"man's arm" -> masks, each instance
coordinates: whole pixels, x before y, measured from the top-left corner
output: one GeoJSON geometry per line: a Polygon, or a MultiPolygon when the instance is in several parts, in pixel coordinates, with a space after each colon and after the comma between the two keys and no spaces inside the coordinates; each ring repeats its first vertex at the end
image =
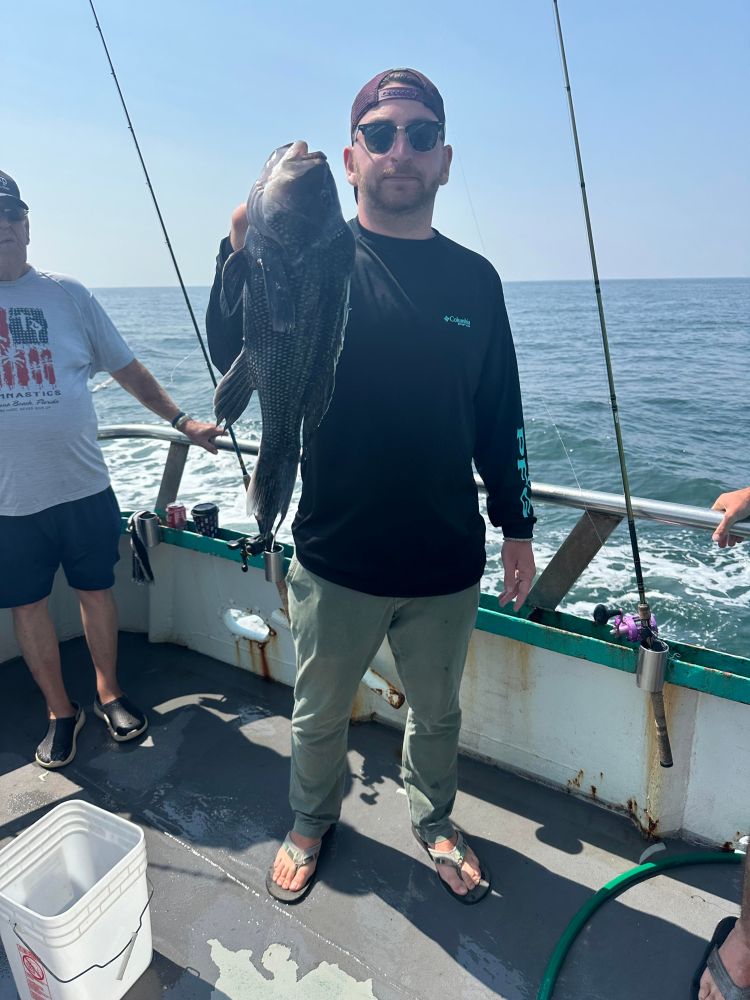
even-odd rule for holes
{"type": "Polygon", "coordinates": [[[481,382],[476,395],[476,439],[474,453],[476,467],[487,489],[487,510],[490,521],[495,527],[501,527],[505,538],[502,549],[502,559],[504,570],[504,589],[499,599],[501,607],[512,601],[514,609],[518,611],[528,594],[536,571],[531,541],[535,519],[530,498],[531,483],[528,468],[520,387],[515,352],[500,283],[498,278],[498,301],[495,325],[482,370],[481,382]]]}
{"type": "Polygon", "coordinates": [[[241,309],[229,317],[225,316],[221,308],[221,300],[222,276],[224,265],[232,252],[243,247],[248,225],[246,207],[244,203],[235,209],[231,217],[229,237],[222,239],[216,261],[216,269],[206,314],[206,328],[209,351],[213,363],[222,374],[226,373],[242,348],[243,334],[243,319],[241,309]]]}
{"type": "Polygon", "coordinates": [[[745,488],[721,494],[713,504],[711,509],[724,512],[724,517],[716,529],[712,537],[720,547],[730,547],[742,541],[742,537],[729,533],[729,528],[736,522],[750,516],[750,486],[745,488]]]}
{"type": "MultiPolygon", "coordinates": [[[[181,413],[180,409],[146,367],[135,358],[129,365],[111,373],[118,383],[146,407],[164,419],[170,422],[181,413]]],[[[213,442],[216,437],[225,432],[216,425],[203,423],[189,417],[179,428],[193,443],[216,455],[218,451],[213,442]]]]}

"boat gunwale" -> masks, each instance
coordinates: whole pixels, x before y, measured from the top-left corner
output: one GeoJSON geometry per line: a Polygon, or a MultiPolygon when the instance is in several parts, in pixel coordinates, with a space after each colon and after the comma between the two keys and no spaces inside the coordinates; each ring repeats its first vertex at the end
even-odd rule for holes
{"type": "MultiPolygon", "coordinates": [[[[498,607],[496,594],[482,592],[475,628],[480,631],[629,673],[636,673],[636,648],[621,638],[611,637],[606,629],[584,618],[564,612],[524,607],[518,613],[498,607]],[[598,629],[602,630],[602,637],[595,634],[598,629]]],[[[670,656],[665,681],[676,686],[743,704],[750,704],[750,659],[716,650],[670,641],[670,656]]],[[[230,543],[245,537],[244,533],[220,528],[216,538],[195,533],[192,522],[188,521],[185,530],[161,527],[161,538],[166,544],[242,564],[239,548],[230,548],[230,543]]],[[[246,558],[248,567],[263,570],[263,558],[262,554],[246,558]]],[[[293,546],[283,544],[284,572],[294,554],[293,546]]],[[[126,533],[130,510],[122,512],[122,533],[126,533]]]]}

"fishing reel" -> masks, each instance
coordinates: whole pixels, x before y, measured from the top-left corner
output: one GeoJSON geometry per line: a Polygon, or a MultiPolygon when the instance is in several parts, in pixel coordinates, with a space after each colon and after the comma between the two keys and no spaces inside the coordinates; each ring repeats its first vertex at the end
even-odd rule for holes
{"type": "Polygon", "coordinates": [[[594,608],[593,617],[597,625],[605,625],[611,621],[610,635],[638,644],[638,655],[636,671],[637,686],[650,695],[657,733],[657,743],[661,767],[673,766],[673,761],[663,700],[663,690],[670,648],[658,635],[658,628],[655,616],[651,613],[648,604],[639,604],[638,615],[626,613],[619,607],[600,604],[594,608]]]}
{"type": "Polygon", "coordinates": [[[267,581],[279,585],[284,579],[283,550],[282,545],[273,541],[271,535],[260,535],[253,536],[244,536],[229,543],[228,548],[239,550],[242,561],[241,571],[247,573],[249,559],[262,553],[264,558],[265,577],[267,581]]]}
{"type": "Polygon", "coordinates": [[[655,616],[651,613],[646,626],[643,619],[630,613],[624,613],[620,607],[599,604],[594,608],[593,617],[596,624],[603,625],[613,619],[611,629],[611,635],[624,637],[631,642],[642,642],[652,636],[658,635],[658,627],[655,616]]]}

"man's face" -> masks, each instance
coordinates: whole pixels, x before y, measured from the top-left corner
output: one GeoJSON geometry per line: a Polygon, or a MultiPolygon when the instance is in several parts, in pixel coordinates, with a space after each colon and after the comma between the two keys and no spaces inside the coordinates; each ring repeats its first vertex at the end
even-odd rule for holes
{"type": "Polygon", "coordinates": [[[11,213],[3,211],[2,199],[0,203],[0,265],[10,266],[11,269],[25,265],[27,258],[27,247],[29,243],[29,223],[27,215],[16,222],[11,217],[11,213]]]}
{"type": "MultiPolygon", "coordinates": [[[[392,146],[386,153],[373,153],[368,150],[361,132],[357,131],[352,146],[345,149],[344,158],[348,182],[358,188],[358,198],[368,206],[388,214],[410,213],[433,203],[438,187],[448,181],[452,152],[451,147],[445,145],[442,138],[438,139],[433,149],[424,152],[414,151],[405,132],[398,130],[392,146]]],[[[436,115],[419,101],[393,99],[385,101],[368,111],[360,120],[359,126],[375,122],[390,122],[400,127],[421,121],[437,121],[436,115]]]]}

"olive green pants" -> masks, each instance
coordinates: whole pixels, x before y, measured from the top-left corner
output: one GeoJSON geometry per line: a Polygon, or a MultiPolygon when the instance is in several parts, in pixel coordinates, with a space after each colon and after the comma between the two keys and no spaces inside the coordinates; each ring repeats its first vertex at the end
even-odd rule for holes
{"type": "Polygon", "coordinates": [[[455,594],[422,598],[394,598],[373,596],[336,585],[307,572],[295,558],[287,576],[291,625],[296,648],[297,668],[292,729],[290,803],[295,815],[294,830],[301,835],[318,838],[339,817],[345,781],[348,727],[353,701],[361,679],[387,635],[409,706],[403,747],[402,774],[412,822],[422,838],[432,843],[452,835],[450,816],[456,794],[457,752],[460,723],[459,689],[471,633],[475,624],[480,590],[478,584],[455,594]]]}

